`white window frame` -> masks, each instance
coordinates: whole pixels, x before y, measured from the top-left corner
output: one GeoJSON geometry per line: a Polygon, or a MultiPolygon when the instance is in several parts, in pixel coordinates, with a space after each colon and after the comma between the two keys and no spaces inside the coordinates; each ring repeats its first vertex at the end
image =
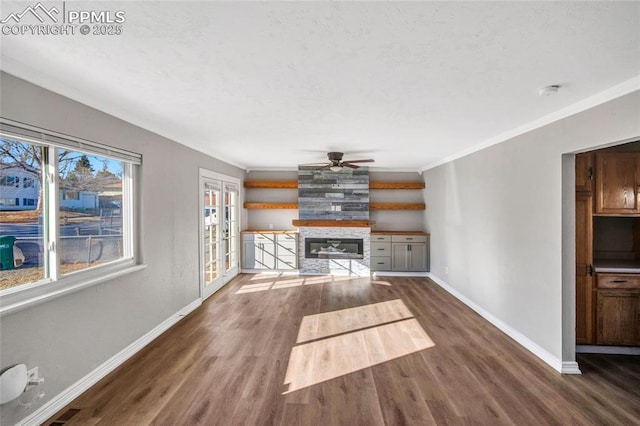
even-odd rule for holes
{"type": "Polygon", "coordinates": [[[0,135],[47,148],[48,156],[41,171],[44,208],[44,223],[43,236],[48,247],[44,247],[44,266],[45,278],[35,282],[15,286],[0,291],[0,317],[88,287],[146,268],[145,264],[138,264],[139,255],[133,250],[137,245],[137,231],[134,227],[136,206],[134,202],[134,194],[137,168],[141,163],[141,155],[118,149],[94,142],[65,135],[6,119],[0,117],[0,135]],[[119,260],[69,273],[64,275],[60,274],[57,245],[59,241],[59,192],[57,167],[58,149],[66,149],[123,161],[123,194],[122,205],[123,227],[123,257],[119,260]]]}

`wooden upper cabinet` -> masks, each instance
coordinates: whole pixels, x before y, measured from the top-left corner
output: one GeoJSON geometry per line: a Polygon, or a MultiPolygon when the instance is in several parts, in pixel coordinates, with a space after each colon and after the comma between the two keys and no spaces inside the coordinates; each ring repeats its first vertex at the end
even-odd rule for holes
{"type": "Polygon", "coordinates": [[[596,197],[595,214],[628,215],[635,215],[640,213],[640,207],[638,201],[638,184],[640,184],[640,153],[613,153],[607,152],[605,153],[596,153],[595,157],[596,161],[595,179],[596,185],[596,197]]]}
{"type": "Polygon", "coordinates": [[[579,192],[592,192],[593,182],[593,169],[594,153],[582,153],[576,155],[575,162],[576,173],[575,174],[575,190],[579,192]]]}

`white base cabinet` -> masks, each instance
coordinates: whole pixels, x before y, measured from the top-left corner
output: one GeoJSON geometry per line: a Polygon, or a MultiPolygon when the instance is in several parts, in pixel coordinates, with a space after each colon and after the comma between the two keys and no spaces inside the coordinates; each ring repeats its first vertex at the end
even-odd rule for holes
{"type": "Polygon", "coordinates": [[[254,270],[294,270],[298,269],[298,263],[297,244],[298,238],[296,233],[271,231],[271,232],[262,231],[250,232],[244,231],[242,234],[242,244],[243,248],[242,257],[242,268],[254,270]]]}

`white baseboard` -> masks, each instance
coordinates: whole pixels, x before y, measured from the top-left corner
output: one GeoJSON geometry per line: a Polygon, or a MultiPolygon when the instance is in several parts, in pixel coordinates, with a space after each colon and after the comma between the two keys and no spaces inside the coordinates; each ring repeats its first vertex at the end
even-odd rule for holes
{"type": "Polygon", "coordinates": [[[564,374],[582,374],[581,370],[580,370],[577,362],[575,361],[563,361],[562,364],[562,368],[561,373],[564,374]]]}
{"type": "Polygon", "coordinates": [[[582,345],[576,345],[576,352],[579,353],[609,354],[626,355],[640,355],[640,347],[609,346],[582,345]]]}
{"type": "Polygon", "coordinates": [[[91,372],[51,399],[33,413],[19,422],[18,425],[30,426],[32,425],[36,426],[42,424],[108,374],[118,367],[159,336],[201,305],[201,299],[197,299],[177,312],[121,351],[99,366],[91,372]]]}
{"type": "Polygon", "coordinates": [[[372,271],[372,275],[374,276],[407,277],[428,277],[430,276],[429,272],[403,272],[383,271],[372,271]]]}
{"type": "MultiPolygon", "coordinates": [[[[465,296],[438,277],[430,273],[429,278],[445,290],[451,294],[514,340],[550,366],[555,370],[564,374],[565,367],[562,361],[521,333],[510,326],[465,296]]],[[[568,374],[578,374],[579,370],[576,362],[575,366],[568,366],[572,363],[567,363],[566,369],[568,374]],[[568,371],[577,371],[578,372],[570,372],[568,371]]]]}

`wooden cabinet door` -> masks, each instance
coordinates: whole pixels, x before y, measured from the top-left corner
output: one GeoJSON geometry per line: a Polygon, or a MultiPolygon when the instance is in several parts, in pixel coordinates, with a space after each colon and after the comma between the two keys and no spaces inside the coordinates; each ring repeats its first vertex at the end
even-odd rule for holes
{"type": "Polygon", "coordinates": [[[593,176],[593,160],[594,156],[593,153],[582,153],[575,156],[575,190],[578,192],[592,192],[593,176]]]}
{"type": "Polygon", "coordinates": [[[611,345],[639,345],[640,337],[640,293],[636,291],[616,290],[597,290],[597,343],[611,345]]]}
{"type": "Polygon", "coordinates": [[[576,330],[576,344],[593,344],[593,301],[592,294],[593,290],[592,261],[592,240],[592,196],[588,193],[576,193],[576,330]]]}
{"type": "Polygon", "coordinates": [[[640,181],[639,173],[640,167],[640,155],[636,153],[596,153],[596,171],[595,175],[596,187],[596,214],[610,214],[614,215],[627,214],[640,214],[640,207],[638,201],[638,185],[640,181]]]}

